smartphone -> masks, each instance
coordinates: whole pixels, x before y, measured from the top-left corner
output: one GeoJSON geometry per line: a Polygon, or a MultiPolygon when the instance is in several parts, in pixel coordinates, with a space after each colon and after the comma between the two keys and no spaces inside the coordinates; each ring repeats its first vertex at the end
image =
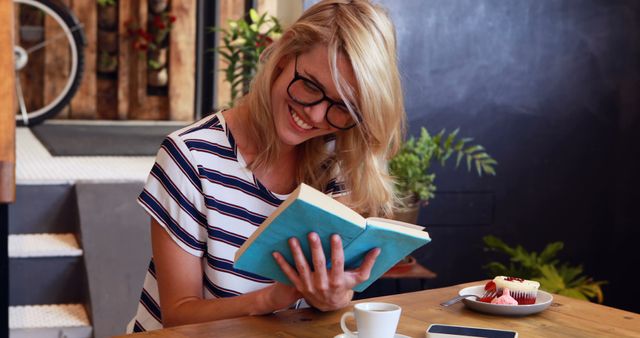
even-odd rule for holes
{"type": "Polygon", "coordinates": [[[426,337],[429,338],[503,338],[517,338],[518,336],[516,331],[503,330],[499,329],[485,328],[462,326],[458,326],[442,324],[431,324],[426,331],[426,337]]]}

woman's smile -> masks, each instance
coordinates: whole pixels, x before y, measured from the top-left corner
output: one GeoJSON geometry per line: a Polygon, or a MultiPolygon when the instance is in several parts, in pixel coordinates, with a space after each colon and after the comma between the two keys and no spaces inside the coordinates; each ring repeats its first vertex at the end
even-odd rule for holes
{"type": "Polygon", "coordinates": [[[295,127],[297,127],[303,131],[307,131],[315,129],[315,128],[304,120],[303,116],[302,116],[295,111],[291,105],[288,105],[289,111],[291,117],[290,121],[294,124],[295,127]]]}

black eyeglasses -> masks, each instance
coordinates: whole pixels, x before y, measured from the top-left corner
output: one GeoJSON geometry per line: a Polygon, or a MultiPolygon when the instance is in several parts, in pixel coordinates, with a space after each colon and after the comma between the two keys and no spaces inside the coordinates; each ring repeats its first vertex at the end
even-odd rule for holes
{"type": "Polygon", "coordinates": [[[294,77],[287,88],[287,92],[291,99],[297,103],[306,107],[316,105],[325,100],[330,103],[325,113],[325,120],[332,126],[341,130],[347,130],[352,128],[358,124],[361,120],[360,116],[356,111],[356,121],[352,116],[347,107],[344,103],[334,101],[326,95],[323,89],[313,81],[299,74],[297,70],[297,56],[296,54],[294,73],[294,77]]]}

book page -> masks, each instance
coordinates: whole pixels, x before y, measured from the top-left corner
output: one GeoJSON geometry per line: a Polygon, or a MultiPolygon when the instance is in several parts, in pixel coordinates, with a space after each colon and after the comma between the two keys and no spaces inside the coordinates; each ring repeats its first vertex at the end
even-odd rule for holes
{"type": "Polygon", "coordinates": [[[372,221],[376,222],[377,223],[381,222],[383,223],[401,226],[421,231],[425,229],[425,227],[409,223],[396,220],[389,219],[377,217],[369,217],[371,218],[367,218],[367,222],[372,221]]]}
{"type": "Polygon", "coordinates": [[[316,205],[333,214],[339,217],[347,220],[355,224],[361,224],[364,229],[364,227],[366,222],[364,217],[363,217],[355,211],[333,198],[305,184],[301,184],[298,198],[311,204],[316,205]]]}

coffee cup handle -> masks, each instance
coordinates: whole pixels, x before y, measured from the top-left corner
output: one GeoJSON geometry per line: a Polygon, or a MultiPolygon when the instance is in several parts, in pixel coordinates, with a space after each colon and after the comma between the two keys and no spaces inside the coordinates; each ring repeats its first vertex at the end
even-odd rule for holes
{"type": "Polygon", "coordinates": [[[357,335],[348,328],[346,324],[346,319],[350,317],[354,317],[354,312],[350,311],[349,311],[345,313],[344,313],[341,318],[340,323],[342,331],[344,332],[346,336],[351,337],[357,338],[357,335]]]}

